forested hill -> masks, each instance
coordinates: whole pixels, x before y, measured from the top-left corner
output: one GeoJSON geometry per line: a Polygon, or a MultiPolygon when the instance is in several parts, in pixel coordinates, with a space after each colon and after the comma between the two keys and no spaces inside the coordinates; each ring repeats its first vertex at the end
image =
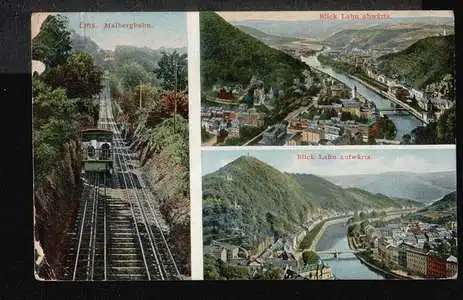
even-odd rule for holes
{"type": "Polygon", "coordinates": [[[455,63],[455,35],[449,35],[447,36],[429,37],[418,41],[406,49],[402,51],[385,55],[379,58],[379,66],[380,71],[388,75],[397,74],[403,77],[413,86],[421,89],[431,83],[441,81],[445,75],[454,73],[455,63]]]}
{"type": "Polygon", "coordinates": [[[393,199],[380,194],[374,194],[358,189],[344,189],[314,175],[284,173],[253,157],[247,156],[242,156],[213,173],[203,176],[203,224],[205,240],[244,235],[241,242],[251,246],[262,240],[264,236],[271,236],[275,234],[280,234],[301,226],[308,217],[314,215],[316,208],[333,208],[341,211],[368,208],[400,207],[412,204],[421,205],[413,201],[393,199]]]}
{"type": "Polygon", "coordinates": [[[92,58],[95,65],[102,67],[104,63],[104,52],[100,48],[91,38],[77,34],[74,30],[70,30],[71,34],[70,36],[71,40],[72,52],[85,52],[89,54],[92,58]]]}
{"type": "Polygon", "coordinates": [[[443,211],[454,210],[456,211],[457,202],[457,198],[456,191],[453,192],[446,195],[441,199],[436,201],[432,204],[424,209],[422,210],[425,211],[443,211]]]}
{"type": "Polygon", "coordinates": [[[246,86],[254,75],[259,79],[263,80],[265,84],[283,88],[291,85],[295,77],[302,78],[302,71],[308,68],[304,63],[278,50],[272,48],[255,38],[230,24],[214,12],[200,12],[200,20],[201,70],[201,77],[203,89],[209,88],[216,83],[239,84],[246,86]]]}

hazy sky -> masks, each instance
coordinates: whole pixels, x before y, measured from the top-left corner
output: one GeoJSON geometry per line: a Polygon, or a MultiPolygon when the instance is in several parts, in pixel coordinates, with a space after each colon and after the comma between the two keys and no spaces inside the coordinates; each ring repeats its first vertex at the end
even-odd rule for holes
{"type": "MultiPolygon", "coordinates": [[[[105,50],[114,50],[116,45],[128,45],[140,47],[148,47],[154,49],[162,47],[171,48],[179,48],[187,46],[187,36],[186,13],[182,12],[124,12],[122,13],[58,13],[69,18],[69,24],[70,28],[75,30],[78,34],[90,37],[101,48],[105,50]],[[133,23],[142,24],[151,24],[151,28],[137,28],[133,29],[123,28],[116,28],[104,29],[105,23],[112,23],[129,24],[133,23]],[[80,28],[80,23],[95,23],[99,28],[80,28]]],[[[38,15],[34,17],[41,22],[46,18],[45,14],[38,15]]],[[[37,31],[37,26],[33,25],[32,32],[37,31]]]]}
{"type": "MultiPolygon", "coordinates": [[[[228,21],[257,20],[291,21],[304,20],[320,20],[320,15],[321,11],[293,11],[281,12],[268,11],[264,12],[216,12],[221,16],[228,21]]],[[[391,18],[408,17],[453,17],[453,11],[403,11],[330,11],[328,12],[345,13],[354,13],[358,14],[365,13],[385,13],[390,14],[391,18]]]]}
{"type": "Polygon", "coordinates": [[[356,174],[375,174],[394,171],[408,171],[420,173],[444,171],[456,171],[456,152],[455,147],[447,148],[436,148],[432,149],[414,148],[409,146],[408,148],[382,150],[377,148],[338,149],[314,149],[305,151],[290,149],[279,148],[278,150],[262,147],[258,150],[224,150],[222,146],[220,150],[202,150],[202,174],[204,175],[213,172],[229,163],[242,155],[250,155],[276,168],[281,171],[292,173],[305,173],[323,176],[330,176],[356,174]],[[329,154],[336,155],[338,159],[334,160],[301,160],[297,159],[297,155],[302,153],[313,154],[317,159],[319,155],[325,156],[329,154]],[[340,160],[339,155],[348,155],[349,153],[353,155],[360,154],[370,154],[371,160],[340,160]]]}

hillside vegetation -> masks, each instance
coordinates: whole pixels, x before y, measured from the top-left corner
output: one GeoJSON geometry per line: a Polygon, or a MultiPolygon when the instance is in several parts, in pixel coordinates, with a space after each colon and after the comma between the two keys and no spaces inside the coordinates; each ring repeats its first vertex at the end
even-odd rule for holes
{"type": "Polygon", "coordinates": [[[316,208],[335,209],[339,211],[369,208],[401,207],[405,205],[420,205],[414,201],[393,199],[380,194],[375,195],[359,189],[344,189],[314,175],[304,174],[293,174],[283,173],[253,157],[242,156],[219,170],[203,177],[203,218],[204,238],[206,243],[211,239],[215,239],[233,236],[238,236],[243,244],[251,247],[262,240],[264,236],[277,236],[299,227],[314,213],[316,208]]]}
{"type": "Polygon", "coordinates": [[[284,88],[292,85],[294,78],[302,78],[302,71],[308,67],[302,62],[278,50],[272,48],[248,34],[230,24],[214,12],[200,12],[200,34],[201,56],[201,77],[203,89],[207,89],[216,83],[221,84],[241,84],[245,86],[249,83],[252,77],[255,76],[259,79],[264,81],[265,85],[274,87],[284,88]]]}
{"type": "Polygon", "coordinates": [[[441,81],[448,74],[453,74],[455,65],[455,46],[454,35],[449,36],[435,37],[429,37],[421,40],[415,43],[406,49],[402,51],[385,55],[379,58],[379,66],[380,71],[388,75],[397,74],[405,79],[413,86],[421,89],[431,83],[441,81]]]}
{"type": "MultiPolygon", "coordinates": [[[[348,29],[337,32],[325,40],[325,43],[330,46],[336,48],[352,48],[354,47],[368,49],[376,49],[381,50],[387,48],[396,48],[402,50],[410,46],[421,39],[428,37],[433,36],[442,32],[444,27],[437,25],[427,25],[412,24],[408,25],[397,25],[393,26],[387,25],[379,25],[361,29],[348,29]]],[[[453,32],[453,26],[444,26],[448,33],[453,32]]]]}
{"type": "Polygon", "coordinates": [[[453,192],[446,195],[441,199],[435,202],[429,206],[422,210],[423,211],[441,211],[456,210],[457,200],[456,191],[453,192]]]}
{"type": "Polygon", "coordinates": [[[457,201],[456,190],[439,199],[432,204],[414,213],[407,215],[407,218],[411,220],[419,220],[423,222],[439,224],[444,224],[450,221],[457,221],[457,201]]]}
{"type": "Polygon", "coordinates": [[[271,35],[264,32],[255,28],[243,25],[237,25],[234,27],[236,27],[242,31],[258,39],[267,44],[272,45],[279,45],[289,43],[300,40],[298,38],[286,36],[271,35]]]}

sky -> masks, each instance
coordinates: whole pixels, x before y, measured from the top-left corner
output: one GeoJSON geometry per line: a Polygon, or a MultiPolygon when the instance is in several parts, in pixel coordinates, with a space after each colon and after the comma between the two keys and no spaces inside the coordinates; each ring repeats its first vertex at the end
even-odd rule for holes
{"type": "MultiPolygon", "coordinates": [[[[320,15],[321,11],[292,11],[282,12],[267,11],[263,12],[216,12],[221,16],[228,21],[260,20],[285,21],[312,20],[320,20],[320,15]]],[[[399,11],[395,11],[330,11],[328,12],[345,13],[354,13],[358,14],[365,13],[376,13],[389,14],[391,18],[408,17],[453,17],[453,11],[399,11]]]]}
{"type": "MultiPolygon", "coordinates": [[[[127,45],[157,49],[161,47],[170,48],[181,48],[187,46],[187,37],[186,12],[139,12],[99,13],[94,13],[58,13],[69,18],[69,24],[70,28],[75,30],[78,34],[90,37],[101,48],[105,50],[114,50],[116,45],[127,45]],[[151,24],[151,28],[136,28],[132,29],[124,28],[113,28],[105,29],[105,23],[112,23],[129,24],[133,23],[142,24],[151,24]],[[91,23],[95,24],[100,28],[80,28],[80,23],[91,23]]],[[[44,21],[48,14],[34,14],[32,17],[32,35],[34,36],[40,27],[37,25],[44,21]]]]}
{"type": "Polygon", "coordinates": [[[304,148],[304,151],[290,148],[273,148],[261,147],[257,150],[226,150],[222,147],[217,150],[202,150],[202,172],[203,176],[215,171],[243,155],[250,155],[270,165],[283,172],[312,174],[320,176],[329,176],[363,174],[378,174],[388,172],[410,172],[421,173],[445,171],[456,171],[456,151],[454,146],[433,148],[420,148],[409,146],[401,149],[367,148],[356,148],[310,149],[304,148]],[[340,156],[350,154],[370,155],[370,160],[341,160],[340,156]],[[311,160],[299,160],[296,155],[304,153],[311,154],[317,159],[311,160]],[[324,156],[329,155],[338,157],[337,159],[327,160],[319,159],[319,155],[324,156]]]}

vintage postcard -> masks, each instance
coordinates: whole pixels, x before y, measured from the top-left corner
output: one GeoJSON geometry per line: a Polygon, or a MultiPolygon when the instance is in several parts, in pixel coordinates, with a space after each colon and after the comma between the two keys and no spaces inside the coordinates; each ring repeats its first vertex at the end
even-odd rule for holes
{"type": "Polygon", "coordinates": [[[34,180],[34,228],[35,274],[37,280],[72,280],[87,281],[120,280],[181,280],[190,278],[190,248],[189,129],[187,47],[187,14],[179,12],[171,13],[36,13],[32,14],[33,128],[34,180]]]}
{"type": "Polygon", "coordinates": [[[456,151],[455,145],[413,146],[392,146],[386,147],[368,146],[344,147],[340,146],[288,147],[207,147],[202,150],[204,270],[204,280],[257,280],[410,279],[453,279],[457,277],[458,258],[457,243],[456,151]]]}
{"type": "Polygon", "coordinates": [[[381,11],[287,12],[241,12],[200,12],[201,66],[201,127],[202,145],[209,146],[319,145],[344,145],[455,144],[455,58],[454,17],[452,11],[381,11]]]}

